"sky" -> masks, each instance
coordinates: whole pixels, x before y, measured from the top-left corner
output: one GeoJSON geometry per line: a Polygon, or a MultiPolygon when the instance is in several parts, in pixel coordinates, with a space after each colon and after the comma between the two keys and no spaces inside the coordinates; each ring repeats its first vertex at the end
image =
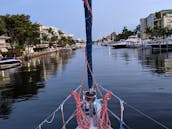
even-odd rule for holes
{"type": "MultiPolygon", "coordinates": [[[[53,26],[58,28],[62,30],[68,34],[74,34],[74,38],[80,38],[85,39],[85,26],[84,15],[83,0],[0,0],[0,15],[11,14],[27,14],[31,16],[31,21],[34,22],[40,23],[46,26],[53,26]]],[[[139,23],[141,18],[147,17],[151,13],[153,13],[165,9],[172,9],[172,0],[93,0],[93,14],[94,18],[93,25],[93,39],[95,40],[111,33],[114,32],[120,33],[125,26],[132,31],[139,23]]]]}

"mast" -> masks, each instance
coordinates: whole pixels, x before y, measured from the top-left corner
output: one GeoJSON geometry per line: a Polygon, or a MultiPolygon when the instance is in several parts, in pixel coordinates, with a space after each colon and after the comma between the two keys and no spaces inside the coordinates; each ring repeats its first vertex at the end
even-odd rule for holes
{"type": "Polygon", "coordinates": [[[84,2],[85,13],[85,17],[86,33],[86,56],[88,63],[89,67],[90,65],[91,72],[88,67],[87,65],[88,82],[88,86],[90,90],[91,89],[93,84],[93,79],[91,75],[92,67],[92,0],[83,0],[84,2]]]}

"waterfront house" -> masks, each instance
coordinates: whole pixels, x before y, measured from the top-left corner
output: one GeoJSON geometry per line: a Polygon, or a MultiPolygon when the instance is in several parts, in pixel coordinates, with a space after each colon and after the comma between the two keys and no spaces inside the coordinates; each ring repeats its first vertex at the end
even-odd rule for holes
{"type": "Polygon", "coordinates": [[[10,47],[10,44],[5,41],[8,39],[10,39],[10,37],[4,36],[0,36],[0,53],[3,53],[8,52],[8,48],[10,47]]]}

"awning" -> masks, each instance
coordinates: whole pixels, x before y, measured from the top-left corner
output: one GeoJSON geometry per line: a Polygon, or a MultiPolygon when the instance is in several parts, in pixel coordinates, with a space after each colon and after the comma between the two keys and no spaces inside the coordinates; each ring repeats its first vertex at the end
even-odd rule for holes
{"type": "Polygon", "coordinates": [[[3,52],[7,52],[9,51],[5,48],[0,48],[0,51],[3,52]]]}

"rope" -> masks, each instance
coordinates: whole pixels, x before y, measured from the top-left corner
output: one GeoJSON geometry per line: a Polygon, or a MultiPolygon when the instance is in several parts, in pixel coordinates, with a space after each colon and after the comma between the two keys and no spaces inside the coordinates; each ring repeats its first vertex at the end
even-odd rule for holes
{"type": "Polygon", "coordinates": [[[120,101],[120,103],[121,109],[120,107],[121,111],[121,116],[120,129],[124,129],[123,126],[123,122],[124,110],[124,102],[122,101],[120,101]]]}
{"type": "Polygon", "coordinates": [[[36,129],[41,129],[45,122],[46,123],[51,124],[53,121],[55,117],[56,113],[56,112],[60,110],[60,106],[57,108],[55,108],[57,109],[46,118],[42,121],[36,129]],[[49,121],[49,119],[50,119],[50,120],[49,121]]]}
{"type": "Polygon", "coordinates": [[[169,127],[168,127],[156,120],[150,116],[144,113],[138,109],[133,106],[129,105],[130,104],[125,103],[126,105],[140,114],[144,116],[152,121],[158,125],[164,128],[165,129],[169,129],[169,127]]]}
{"type": "MultiPolygon", "coordinates": [[[[56,114],[66,102],[67,101],[68,101],[71,96],[72,95],[70,95],[65,98],[65,99],[54,111],[47,117],[38,125],[39,126],[35,128],[38,129],[42,129],[42,127],[45,123],[50,124],[53,122],[56,114]]],[[[80,87],[81,86],[77,87],[74,91],[78,91],[78,90],[80,87]]]]}
{"type": "Polygon", "coordinates": [[[87,58],[87,54],[86,47],[85,48],[85,61],[89,71],[90,71],[92,77],[97,90],[100,96],[103,97],[103,95],[100,89],[96,79],[92,70],[88,62],[87,58]]]}
{"type": "Polygon", "coordinates": [[[75,117],[76,109],[72,114],[64,124],[62,128],[63,129],[65,129],[67,124],[75,117]]]}
{"type": "Polygon", "coordinates": [[[120,101],[121,111],[121,121],[123,121],[124,109],[124,102],[122,101],[120,101]]]}
{"type": "MultiPolygon", "coordinates": [[[[120,123],[120,118],[114,113],[109,109],[108,110],[111,114],[114,118],[115,117],[120,123]]],[[[125,124],[125,127],[128,127],[126,128],[131,129],[123,120],[122,124],[123,123],[124,126],[125,124]]]]}
{"type": "MultiPolygon", "coordinates": [[[[164,128],[164,129],[168,129],[170,128],[156,120],[150,116],[144,113],[138,109],[131,105],[127,103],[117,96],[116,94],[112,93],[112,96],[119,100],[119,102],[123,102],[123,104],[127,105],[127,106],[140,114],[152,121],[158,125],[164,128]]],[[[99,86],[101,89],[107,92],[110,91],[101,86],[99,86]]],[[[120,120],[119,118],[118,120],[120,120]]]]}
{"type": "MultiPolygon", "coordinates": [[[[134,110],[140,114],[144,116],[152,121],[165,129],[169,129],[170,128],[161,123],[156,120],[150,116],[144,113],[138,109],[133,106],[132,106],[125,102],[116,95],[113,93],[111,93],[111,95],[120,101],[121,109],[121,118],[120,118],[116,115],[109,109],[108,110],[118,121],[122,121],[120,122],[129,129],[131,129],[123,120],[123,116],[124,106],[123,104],[127,105],[130,108],[134,110]]],[[[47,117],[42,121],[36,129],[42,129],[42,126],[46,123],[51,124],[54,120],[56,113],[57,112],[61,109],[62,111],[62,107],[71,96],[70,94],[69,96],[67,96],[65,100],[61,103],[59,107],[57,107],[55,111],[54,111],[47,117]]],[[[64,125],[65,125],[75,116],[73,115],[67,120],[68,122],[65,122],[64,125]]],[[[107,92],[109,92],[108,90],[101,86],[99,86],[101,89],[107,92]]],[[[82,87],[80,86],[74,90],[75,92],[82,87]]],[[[87,125],[90,126],[90,123],[92,122],[88,122],[89,120],[87,119],[89,118],[85,118],[88,120],[87,123],[88,121],[87,125]]],[[[79,109],[81,111],[78,111],[84,114],[81,108],[79,109]]],[[[104,105],[104,108],[107,109],[107,107],[106,107],[107,105],[104,105]]],[[[82,124],[83,122],[79,120],[79,124],[80,123],[82,124]]],[[[105,117],[106,119],[106,123],[107,121],[107,117],[105,117]]],[[[84,129],[89,129],[87,128],[81,128],[84,129]]],[[[100,122],[105,122],[101,120],[100,122]]],[[[64,127],[66,126],[63,126],[63,129],[65,129],[64,127]]],[[[80,113],[77,114],[76,112],[76,115],[80,114],[80,113]]],[[[84,118],[85,119],[84,117],[80,117],[80,118],[84,118]]],[[[78,103],[80,101],[79,99],[78,103]]],[[[81,105],[79,106],[81,107],[81,105]]],[[[102,111],[104,111],[103,109],[102,111]]],[[[63,115],[62,117],[64,117],[63,115]]]]}
{"type": "MultiPolygon", "coordinates": [[[[166,129],[170,129],[168,127],[161,123],[156,120],[150,116],[144,113],[138,109],[130,105],[125,102],[115,94],[113,93],[101,86],[99,86],[97,82],[93,72],[89,64],[87,59],[86,48],[85,49],[85,58],[84,69],[83,69],[81,82],[79,87],[74,90],[71,95],[68,96],[65,99],[60,105],[60,106],[56,108],[56,110],[52,112],[49,116],[42,121],[36,129],[41,129],[45,122],[46,123],[51,124],[54,120],[56,113],[57,112],[61,109],[63,124],[63,129],[65,129],[66,125],[76,114],[77,121],[80,128],[85,129],[89,129],[90,126],[91,128],[91,120],[86,116],[81,107],[81,106],[84,102],[83,100],[81,103],[79,94],[76,92],[79,88],[80,89],[80,93],[83,93],[84,75],[85,71],[86,71],[86,67],[88,67],[94,82],[97,90],[102,98],[103,96],[103,95],[100,89],[100,88],[105,91],[108,92],[104,97],[103,100],[102,108],[100,114],[100,118],[98,121],[98,125],[99,129],[109,129],[111,125],[110,122],[108,114],[108,110],[119,122],[120,120],[120,127],[121,129],[123,128],[122,125],[125,125],[128,129],[132,129],[123,121],[124,108],[124,104],[128,106],[130,108],[134,110],[140,114],[153,121],[153,122],[166,129]],[[76,102],[76,108],[77,108],[76,112],[72,114],[66,122],[65,123],[64,116],[63,106],[66,102],[71,96],[72,95],[74,98],[76,102]],[[108,109],[107,104],[108,98],[112,97],[111,96],[115,97],[118,101],[119,100],[121,108],[121,119],[110,110],[108,109]]],[[[84,0],[85,5],[86,5],[85,1],[89,2],[86,0],[84,0]]],[[[84,94],[82,94],[83,96],[84,98],[84,94]]]]}
{"type": "MultiPolygon", "coordinates": [[[[119,102],[121,101],[125,102],[123,100],[112,92],[112,96],[116,98],[119,102]]],[[[110,91],[106,89],[100,85],[99,86],[100,88],[106,92],[108,92],[110,91]]]]}
{"type": "Polygon", "coordinates": [[[109,99],[110,99],[112,95],[111,92],[107,92],[103,98],[102,109],[101,107],[100,117],[97,122],[98,128],[101,129],[110,129],[111,127],[111,125],[108,114],[108,110],[107,103],[109,99]]]}
{"type": "Polygon", "coordinates": [[[81,129],[89,129],[91,126],[91,121],[88,116],[84,113],[81,107],[82,104],[84,104],[84,101],[81,102],[80,99],[79,93],[75,92],[73,92],[70,94],[74,97],[76,104],[76,117],[78,125],[81,129]]]}
{"type": "MultiPolygon", "coordinates": [[[[63,110],[64,105],[61,105],[61,113],[63,125],[65,125],[66,125],[65,123],[64,112],[64,108],[63,110]]],[[[66,127],[64,126],[64,129],[66,129],[66,127]]]]}

